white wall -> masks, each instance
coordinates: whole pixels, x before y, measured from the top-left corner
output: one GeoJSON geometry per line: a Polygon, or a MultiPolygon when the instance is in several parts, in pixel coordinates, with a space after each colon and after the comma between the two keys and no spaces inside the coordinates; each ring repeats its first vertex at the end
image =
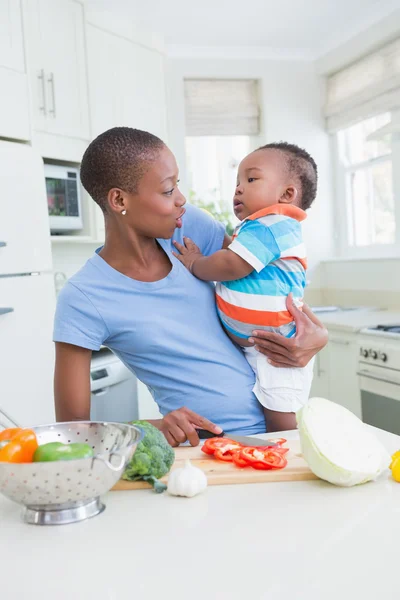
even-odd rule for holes
{"type": "Polygon", "coordinates": [[[331,260],[321,263],[318,267],[318,274],[308,293],[308,301],[326,304],[361,305],[400,310],[400,262],[400,258],[387,259],[383,258],[371,259],[350,260],[344,259],[331,260]],[[319,294],[315,295],[316,290],[319,294]]]}
{"type": "Polygon", "coordinates": [[[313,63],[304,61],[228,60],[196,59],[171,59],[167,60],[169,144],[176,156],[181,170],[181,187],[183,192],[187,194],[187,183],[185,179],[185,156],[184,78],[194,77],[229,78],[255,78],[259,80],[261,89],[262,129],[260,144],[275,141],[290,141],[306,148],[317,161],[319,169],[319,192],[315,205],[309,212],[309,218],[304,225],[305,239],[308,249],[311,270],[321,259],[330,258],[333,254],[332,184],[329,138],[325,132],[322,111],[324,96],[324,79],[316,73],[313,63]]]}

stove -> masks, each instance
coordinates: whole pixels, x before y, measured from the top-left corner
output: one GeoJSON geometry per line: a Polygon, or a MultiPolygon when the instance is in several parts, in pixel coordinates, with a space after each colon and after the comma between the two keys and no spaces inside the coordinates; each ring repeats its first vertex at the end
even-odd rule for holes
{"type": "Polygon", "coordinates": [[[361,331],[362,336],[359,348],[359,367],[358,371],[360,386],[362,419],[367,423],[393,433],[400,435],[400,324],[394,323],[392,324],[378,325],[361,331]]]}
{"type": "Polygon", "coordinates": [[[359,352],[361,362],[374,363],[386,367],[400,370],[400,324],[385,324],[363,329],[360,334],[369,334],[363,337],[359,352]]]}

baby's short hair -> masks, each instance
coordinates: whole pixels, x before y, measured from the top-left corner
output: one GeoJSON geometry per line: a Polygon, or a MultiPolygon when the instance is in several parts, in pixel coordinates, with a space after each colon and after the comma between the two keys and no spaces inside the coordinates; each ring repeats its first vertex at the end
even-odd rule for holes
{"type": "Polygon", "coordinates": [[[297,179],[300,189],[300,200],[302,209],[307,210],[312,204],[315,199],[317,193],[318,173],[317,165],[315,161],[307,151],[297,145],[286,142],[277,142],[261,146],[257,151],[268,149],[276,150],[282,153],[286,161],[289,174],[297,179]]]}
{"type": "Polygon", "coordinates": [[[83,186],[104,212],[106,212],[108,191],[113,188],[120,188],[130,193],[136,193],[139,181],[147,169],[150,163],[154,160],[165,145],[159,138],[145,131],[126,127],[115,127],[104,132],[91,142],[84,154],[81,162],[80,177],[83,186]]]}

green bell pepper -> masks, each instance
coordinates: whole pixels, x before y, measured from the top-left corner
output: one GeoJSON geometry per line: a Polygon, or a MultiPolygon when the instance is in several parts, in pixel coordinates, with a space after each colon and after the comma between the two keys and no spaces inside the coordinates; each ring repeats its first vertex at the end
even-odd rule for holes
{"type": "Polygon", "coordinates": [[[94,457],[93,449],[87,443],[78,443],[64,444],[60,442],[52,442],[39,446],[36,450],[33,457],[33,462],[43,462],[80,459],[94,457]]]}

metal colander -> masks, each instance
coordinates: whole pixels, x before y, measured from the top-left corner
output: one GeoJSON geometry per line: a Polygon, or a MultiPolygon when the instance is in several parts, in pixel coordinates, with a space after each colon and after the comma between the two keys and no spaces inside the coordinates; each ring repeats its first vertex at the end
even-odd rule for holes
{"type": "Polygon", "coordinates": [[[28,463],[12,463],[0,462],[0,492],[10,499],[24,506],[23,518],[27,523],[43,524],[61,524],[74,522],[88,518],[102,512],[105,508],[99,497],[109,491],[121,476],[126,464],[130,460],[143,436],[143,432],[137,427],[119,423],[89,422],[67,422],[44,426],[33,427],[40,445],[50,442],[72,443],[77,442],[89,444],[93,449],[95,457],[89,458],[63,461],[28,463]]]}

